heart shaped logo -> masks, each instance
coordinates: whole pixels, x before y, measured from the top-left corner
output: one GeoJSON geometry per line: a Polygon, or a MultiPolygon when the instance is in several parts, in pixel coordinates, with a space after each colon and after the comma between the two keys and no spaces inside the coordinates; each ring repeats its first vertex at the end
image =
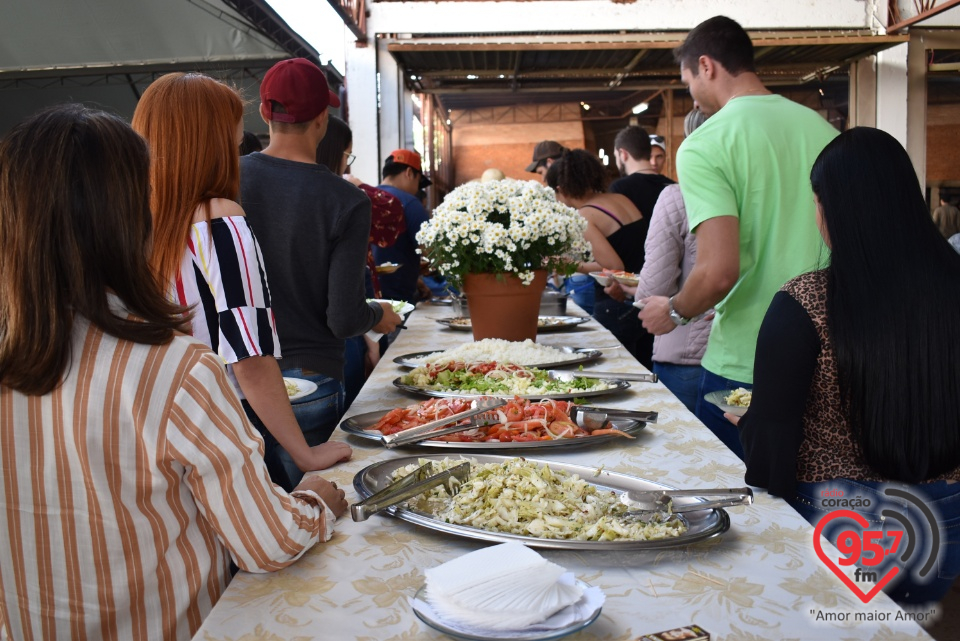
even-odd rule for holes
{"type": "Polygon", "coordinates": [[[869,592],[864,593],[857,584],[847,576],[841,568],[829,558],[823,550],[821,544],[822,533],[827,524],[836,519],[841,518],[851,519],[860,525],[862,529],[866,529],[870,524],[863,516],[851,510],[837,510],[830,513],[820,520],[815,528],[813,540],[815,550],[819,558],[858,597],[864,603],[868,602],[899,573],[900,568],[892,567],[887,572],[873,587],[869,592]]]}

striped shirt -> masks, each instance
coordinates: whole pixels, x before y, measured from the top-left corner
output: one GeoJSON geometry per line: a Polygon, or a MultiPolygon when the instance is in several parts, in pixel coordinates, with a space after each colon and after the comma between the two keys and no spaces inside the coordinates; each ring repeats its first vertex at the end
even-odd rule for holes
{"type": "Polygon", "coordinates": [[[193,224],[189,232],[188,243],[174,287],[172,299],[184,306],[196,306],[192,323],[192,335],[218,354],[227,366],[229,376],[239,395],[244,397],[229,365],[251,356],[272,355],[279,359],[281,355],[260,248],[244,216],[230,216],[193,224]]]}
{"type": "Polygon", "coordinates": [[[272,571],[289,565],[319,540],[328,540],[333,516],[315,493],[300,491],[289,495],[271,483],[262,458],[262,442],[248,421],[218,359],[201,343],[180,334],[165,346],[149,346],[116,339],[77,316],[74,323],[73,355],[62,385],[45,396],[29,396],[0,385],[0,636],[15,639],[190,639],[222,593],[229,579],[229,559],[246,571],[272,571]]]}

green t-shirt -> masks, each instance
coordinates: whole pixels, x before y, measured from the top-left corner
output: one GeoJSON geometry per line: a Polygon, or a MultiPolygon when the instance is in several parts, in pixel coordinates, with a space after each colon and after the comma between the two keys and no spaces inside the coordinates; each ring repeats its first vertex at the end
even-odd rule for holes
{"type": "Polygon", "coordinates": [[[728,295],[715,306],[716,314],[702,366],[720,376],[747,383],[752,382],[755,351],[760,324],[773,297],[787,280],[825,264],[829,255],[816,227],[813,195],[810,184],[810,170],[819,153],[839,132],[816,112],[779,95],[742,96],[730,101],[685,140],[677,152],[677,170],[690,226],[694,233],[701,222],[718,216],[735,216],[739,219],[740,277],[728,295]]]}

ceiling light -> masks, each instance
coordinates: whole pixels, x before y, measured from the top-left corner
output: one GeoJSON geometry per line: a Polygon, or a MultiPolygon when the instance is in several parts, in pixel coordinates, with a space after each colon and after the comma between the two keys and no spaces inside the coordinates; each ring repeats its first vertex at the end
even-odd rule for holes
{"type": "Polygon", "coordinates": [[[633,107],[632,112],[634,114],[639,114],[646,111],[649,107],[649,104],[646,102],[642,102],[633,107]]]}
{"type": "Polygon", "coordinates": [[[602,159],[602,161],[604,166],[608,166],[609,164],[609,156],[604,156],[602,159]]]}
{"type": "Polygon", "coordinates": [[[472,74],[468,74],[467,77],[468,80],[475,80],[479,78],[479,76],[472,74]]]}
{"type": "Polygon", "coordinates": [[[505,77],[505,75],[501,74],[499,75],[499,79],[504,79],[505,77]]]}
{"type": "Polygon", "coordinates": [[[606,156],[605,152],[603,148],[600,148],[598,151],[598,157],[603,158],[606,156]]]}
{"type": "Polygon", "coordinates": [[[584,110],[589,111],[591,107],[590,105],[584,102],[580,102],[581,106],[584,110]]]}

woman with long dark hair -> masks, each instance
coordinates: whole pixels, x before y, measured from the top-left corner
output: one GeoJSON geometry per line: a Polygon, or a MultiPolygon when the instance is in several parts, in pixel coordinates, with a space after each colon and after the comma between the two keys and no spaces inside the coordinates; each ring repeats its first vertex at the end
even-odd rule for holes
{"type": "Polygon", "coordinates": [[[347,509],[342,490],[318,477],[305,480],[291,496],[270,482],[259,449],[261,442],[247,420],[219,358],[205,346],[183,334],[184,308],[168,300],[148,261],[152,246],[148,149],[143,139],[118,117],[71,104],[43,111],[12,129],[0,144],[0,417],[0,542],[0,638],[44,638],[191,639],[230,580],[230,560],[246,571],[273,571],[289,565],[317,542],[331,537],[334,517],[347,509]]]}
{"type": "MultiPolygon", "coordinates": [[[[831,253],[825,268],[793,278],[773,299],[761,328],[757,347],[752,405],[739,424],[746,457],[747,481],[785,498],[814,524],[836,507],[823,496],[870,499],[864,515],[879,526],[883,506],[909,515],[921,536],[925,527],[918,509],[905,503],[895,506],[883,489],[892,484],[920,497],[938,514],[943,531],[939,577],[905,577],[889,593],[902,603],[939,600],[960,570],[960,438],[960,325],[955,320],[960,307],[960,257],[945,240],[929,216],[911,161],[901,145],[885,131],[858,127],[840,135],[825,147],[812,168],[811,181],[817,204],[817,224],[831,253]]],[[[921,544],[913,560],[924,560],[921,544]]]]}

